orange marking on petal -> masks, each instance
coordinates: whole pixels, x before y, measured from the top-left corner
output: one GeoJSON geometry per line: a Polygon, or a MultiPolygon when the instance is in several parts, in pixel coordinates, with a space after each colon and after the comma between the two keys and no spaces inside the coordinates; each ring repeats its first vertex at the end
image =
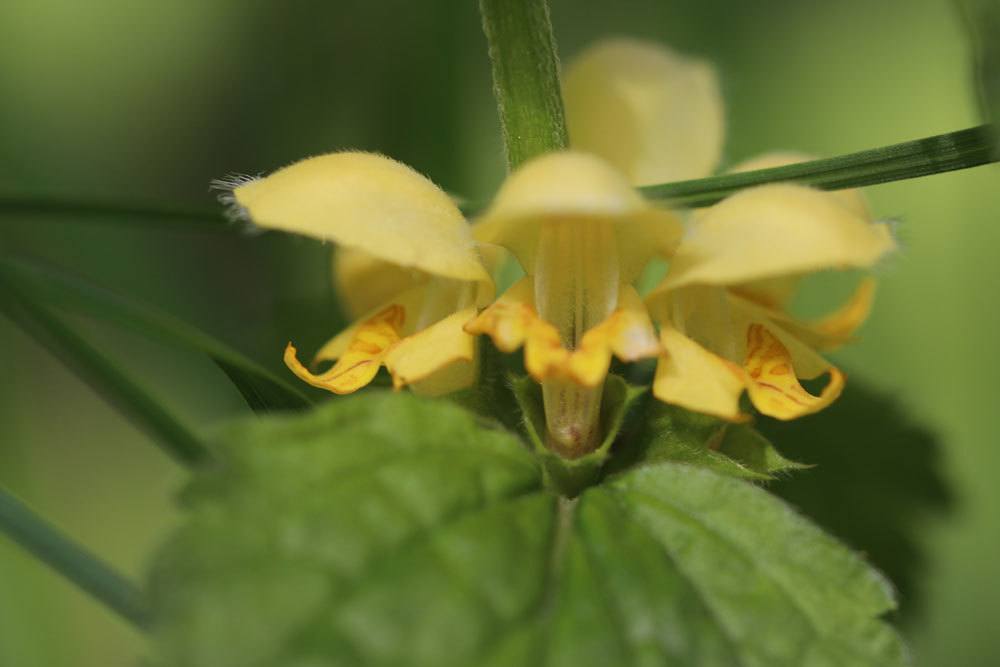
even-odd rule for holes
{"type": "Polygon", "coordinates": [[[818,397],[808,393],[800,384],[794,373],[791,356],[786,347],[762,325],[754,323],[749,326],[747,332],[747,351],[744,367],[750,379],[747,389],[752,402],[762,413],[780,419],[793,419],[823,409],[839,396],[844,386],[844,375],[836,368],[829,368],[830,381],[818,397]]]}
{"type": "Polygon", "coordinates": [[[313,386],[339,394],[346,394],[354,392],[370,383],[375,376],[386,355],[401,338],[400,331],[405,320],[405,307],[393,304],[361,324],[347,348],[331,368],[320,374],[313,374],[298,361],[296,349],[291,343],[287,345],[284,356],[285,363],[296,376],[313,386]]]}
{"type": "Polygon", "coordinates": [[[464,327],[469,334],[489,334],[498,349],[508,353],[524,346],[525,367],[535,380],[563,379],[585,386],[595,386],[604,381],[613,354],[625,361],[656,357],[660,354],[661,348],[648,317],[643,313],[621,309],[615,311],[603,322],[585,333],[578,348],[570,350],[563,345],[557,329],[538,315],[534,308],[523,302],[506,302],[502,299],[487,308],[464,327]]]}

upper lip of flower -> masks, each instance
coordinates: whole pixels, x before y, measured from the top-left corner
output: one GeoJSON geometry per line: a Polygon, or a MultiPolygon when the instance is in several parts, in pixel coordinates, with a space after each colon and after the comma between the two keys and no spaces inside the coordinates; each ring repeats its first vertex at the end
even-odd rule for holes
{"type": "MultiPolygon", "coordinates": [[[[476,305],[492,300],[493,284],[464,217],[446,193],[411,168],[378,154],[345,151],[299,161],[264,178],[239,182],[230,195],[239,209],[257,225],[303,234],[363,253],[361,261],[380,262],[412,270],[392,278],[398,289],[386,303],[379,304],[321,349],[316,360],[339,359],[333,368],[316,375],[299,364],[291,344],[286,351],[286,362],[302,380],[337,393],[349,393],[372,381],[380,365],[388,366],[398,384],[424,380],[442,368],[459,363],[474,365],[474,345],[461,328],[465,321],[451,317],[454,312],[464,313],[466,322],[475,314],[476,305]],[[453,308],[440,301],[454,298],[453,308]],[[430,339],[433,344],[413,353],[430,339]],[[422,311],[436,316],[420,318],[422,311]]],[[[354,277],[364,279],[365,271],[355,266],[354,277]]],[[[443,388],[428,386],[430,392],[454,388],[450,385],[443,388]]]]}

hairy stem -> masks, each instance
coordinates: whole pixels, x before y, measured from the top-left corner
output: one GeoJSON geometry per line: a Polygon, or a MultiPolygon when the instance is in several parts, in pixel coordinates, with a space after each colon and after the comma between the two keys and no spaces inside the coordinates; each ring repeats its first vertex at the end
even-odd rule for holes
{"type": "Polygon", "coordinates": [[[509,169],[513,170],[527,160],[543,153],[566,148],[568,139],[558,73],[558,65],[547,0],[480,0],[480,9],[484,31],[488,40],[495,95],[503,131],[509,169]]]}

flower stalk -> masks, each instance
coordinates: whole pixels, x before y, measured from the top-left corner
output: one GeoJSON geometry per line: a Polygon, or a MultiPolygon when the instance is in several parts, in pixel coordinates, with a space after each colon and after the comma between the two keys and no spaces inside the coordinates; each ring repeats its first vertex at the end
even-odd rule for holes
{"type": "Polygon", "coordinates": [[[568,136],[560,87],[557,58],[547,0],[480,0],[480,10],[484,31],[487,38],[496,98],[504,137],[509,171],[513,170],[529,159],[546,152],[564,149],[568,146],[568,136]]]}

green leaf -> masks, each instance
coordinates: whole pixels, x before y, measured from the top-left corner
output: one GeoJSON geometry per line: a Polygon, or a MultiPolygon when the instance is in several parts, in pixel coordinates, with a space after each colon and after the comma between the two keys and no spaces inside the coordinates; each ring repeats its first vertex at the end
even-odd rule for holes
{"type": "Polygon", "coordinates": [[[150,584],[158,665],[194,667],[333,665],[453,666],[610,665],[894,666],[907,663],[898,635],[877,617],[894,607],[890,587],[862,560],[754,484],[670,461],[632,469],[570,500],[549,494],[534,454],[509,433],[482,428],[476,418],[453,404],[406,395],[374,392],[331,402],[311,412],[242,422],[222,434],[220,466],[201,471],[183,496],[188,518],[155,561],[150,584]]]}
{"type": "Polygon", "coordinates": [[[145,432],[169,455],[183,465],[194,465],[205,460],[209,455],[199,437],[172,414],[155,398],[139,385],[111,360],[103,355],[47,309],[24,297],[23,293],[8,281],[4,273],[0,272],[0,312],[6,315],[65,364],[70,369],[131,421],[136,427],[145,432]]]}
{"type": "Polygon", "coordinates": [[[825,528],[867,554],[874,564],[884,571],[899,589],[901,598],[907,601],[903,613],[917,608],[925,559],[923,533],[927,517],[947,511],[954,502],[943,471],[941,441],[929,430],[900,407],[892,397],[865,385],[854,373],[841,398],[824,411],[804,419],[786,422],[762,419],[758,427],[782,449],[814,465],[809,471],[775,481],[769,488],[799,508],[825,528]]]}
{"type": "Polygon", "coordinates": [[[652,399],[646,402],[641,416],[635,420],[643,425],[636,433],[628,435],[625,442],[612,463],[612,470],[618,471],[639,465],[664,461],[683,463],[707,468],[719,473],[745,479],[763,481],[771,479],[778,475],[804,466],[782,456],[766,439],[747,424],[732,424],[710,416],[696,413],[652,399]]]}
{"type": "Polygon", "coordinates": [[[246,357],[190,325],[152,307],[87,282],[79,277],[71,276],[21,260],[0,259],[0,279],[6,280],[30,299],[72,312],[105,320],[167,343],[208,355],[230,379],[252,409],[258,412],[280,409],[301,409],[311,403],[301,392],[246,357]]]}

